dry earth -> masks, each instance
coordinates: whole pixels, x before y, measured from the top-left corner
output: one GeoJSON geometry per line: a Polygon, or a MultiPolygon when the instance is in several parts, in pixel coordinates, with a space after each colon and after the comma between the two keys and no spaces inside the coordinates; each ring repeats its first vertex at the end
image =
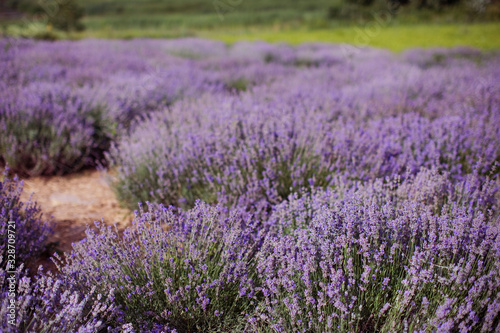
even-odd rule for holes
{"type": "MultiPolygon", "coordinates": [[[[72,243],[77,242],[84,238],[87,226],[94,227],[94,221],[103,221],[107,225],[117,225],[118,229],[122,230],[129,225],[133,217],[133,213],[127,209],[121,207],[109,185],[109,179],[106,173],[94,170],[88,170],[80,173],[65,176],[43,177],[35,177],[24,180],[24,189],[21,199],[26,202],[32,194],[32,200],[36,201],[42,209],[45,218],[51,218],[54,223],[54,233],[47,242],[52,243],[49,251],[68,252],[72,250],[72,243]]],[[[45,257],[37,264],[43,264],[50,269],[54,268],[45,257]]]]}

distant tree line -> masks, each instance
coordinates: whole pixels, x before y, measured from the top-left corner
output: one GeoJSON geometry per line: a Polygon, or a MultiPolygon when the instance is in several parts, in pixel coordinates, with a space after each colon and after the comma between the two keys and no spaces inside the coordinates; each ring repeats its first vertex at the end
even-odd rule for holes
{"type": "Polygon", "coordinates": [[[79,30],[83,30],[84,27],[81,20],[85,12],[83,7],[75,0],[0,0],[0,8],[14,10],[37,17],[43,17],[47,19],[47,23],[53,26],[54,28],[67,31],[79,30]]]}
{"type": "Polygon", "coordinates": [[[389,10],[394,16],[403,10],[407,13],[412,12],[417,15],[420,12],[434,12],[439,15],[441,13],[454,12],[453,15],[459,18],[493,19],[495,20],[500,19],[500,0],[341,0],[337,4],[330,7],[327,15],[329,19],[343,19],[348,20],[365,19],[372,19],[373,10],[381,9],[389,10]]]}
{"type": "MultiPolygon", "coordinates": [[[[441,11],[454,6],[462,4],[466,4],[473,9],[479,10],[480,9],[485,9],[490,4],[499,4],[500,2],[499,0],[387,0],[389,4],[393,5],[395,8],[407,6],[412,5],[419,9],[428,9],[441,11]]],[[[362,6],[370,6],[374,4],[377,0],[343,0],[348,4],[354,4],[362,6]]]]}

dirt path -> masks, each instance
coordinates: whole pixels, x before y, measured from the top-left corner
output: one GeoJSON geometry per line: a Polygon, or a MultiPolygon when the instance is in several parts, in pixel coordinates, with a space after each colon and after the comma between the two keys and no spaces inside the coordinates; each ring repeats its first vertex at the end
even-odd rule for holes
{"type": "Polygon", "coordinates": [[[41,207],[45,217],[51,216],[55,224],[54,235],[49,239],[49,243],[54,242],[57,249],[63,252],[69,252],[72,248],[71,244],[84,238],[87,225],[94,226],[94,221],[103,221],[108,225],[117,224],[118,229],[124,229],[132,221],[133,213],[121,207],[115,197],[113,192],[109,186],[106,175],[102,172],[94,170],[88,170],[77,174],[51,177],[35,177],[24,180],[24,189],[21,197],[23,201],[27,201],[33,192],[33,198],[41,207]]]}

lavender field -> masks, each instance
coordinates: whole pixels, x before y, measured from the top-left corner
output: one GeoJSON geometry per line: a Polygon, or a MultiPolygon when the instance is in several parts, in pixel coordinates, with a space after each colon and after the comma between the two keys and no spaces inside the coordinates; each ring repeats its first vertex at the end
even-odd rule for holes
{"type": "Polygon", "coordinates": [[[500,53],[465,48],[441,49],[413,49],[395,54],[385,50],[328,44],[297,45],[239,42],[229,46],[221,42],[199,39],[107,41],[93,40],[50,42],[0,39],[0,164],[5,170],[0,187],[0,285],[1,289],[0,332],[500,332],[500,53]],[[64,258],[56,256],[59,272],[29,271],[25,268],[41,255],[52,228],[35,202],[21,202],[19,177],[66,175],[90,168],[107,169],[119,201],[136,212],[132,225],[122,233],[100,222],[64,258]],[[15,251],[9,247],[11,236],[9,220],[16,222],[15,251]]]}

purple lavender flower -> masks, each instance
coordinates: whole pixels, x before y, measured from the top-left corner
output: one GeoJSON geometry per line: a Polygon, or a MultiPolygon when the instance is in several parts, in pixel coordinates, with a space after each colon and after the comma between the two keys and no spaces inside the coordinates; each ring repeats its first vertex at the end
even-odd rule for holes
{"type": "Polygon", "coordinates": [[[122,240],[109,228],[101,225],[99,233],[88,230],[86,239],[75,246],[68,260],[69,264],[61,269],[65,275],[77,277],[78,283],[88,288],[95,286],[98,291],[115,290],[115,304],[126,310],[122,319],[118,318],[114,325],[122,325],[128,322],[133,323],[136,330],[152,329],[152,324],[164,325],[179,330],[198,329],[205,330],[236,325],[242,312],[251,312],[253,300],[254,278],[253,258],[260,235],[255,224],[244,212],[230,212],[220,207],[211,207],[199,202],[193,210],[179,213],[172,209],[148,205],[148,212],[141,210],[137,212],[133,228],[125,230],[122,240]]]}
{"type": "Polygon", "coordinates": [[[262,326],[283,325],[285,331],[303,331],[311,327],[318,332],[328,330],[326,322],[319,318],[332,318],[332,325],[342,331],[373,325],[381,330],[402,329],[407,325],[422,329],[429,327],[453,330],[459,327],[475,330],[491,327],[492,323],[476,318],[479,312],[490,318],[499,314],[489,305],[500,297],[500,277],[498,267],[499,244],[498,221],[489,224],[485,214],[454,202],[438,214],[432,213],[432,206],[413,200],[387,199],[387,193],[374,193],[370,187],[355,190],[320,192],[312,196],[295,197],[277,207],[269,223],[276,228],[266,240],[258,256],[257,271],[262,285],[258,288],[263,298],[258,305],[255,313],[248,318],[249,331],[262,326]],[[292,304],[300,303],[301,317],[292,304]]]}
{"type": "Polygon", "coordinates": [[[33,201],[23,202],[19,199],[22,191],[22,184],[17,177],[10,179],[5,172],[4,178],[0,183],[0,256],[3,258],[1,268],[5,270],[8,263],[14,263],[12,269],[16,268],[22,264],[26,265],[33,262],[41,253],[45,247],[45,243],[48,237],[52,232],[52,227],[42,216],[41,208],[33,201]]]}
{"type": "Polygon", "coordinates": [[[4,332],[40,332],[45,331],[50,332],[54,331],[63,332],[96,332],[106,328],[106,322],[112,320],[118,311],[113,304],[113,290],[109,290],[104,296],[95,292],[95,288],[84,291],[76,288],[68,278],[51,275],[40,270],[35,277],[29,277],[21,265],[13,274],[0,267],[0,281],[2,300],[0,304],[0,329],[4,332]],[[4,286],[4,281],[14,277],[14,290],[4,286]],[[14,303],[15,310],[11,312],[12,306],[11,299],[14,303]]]}

